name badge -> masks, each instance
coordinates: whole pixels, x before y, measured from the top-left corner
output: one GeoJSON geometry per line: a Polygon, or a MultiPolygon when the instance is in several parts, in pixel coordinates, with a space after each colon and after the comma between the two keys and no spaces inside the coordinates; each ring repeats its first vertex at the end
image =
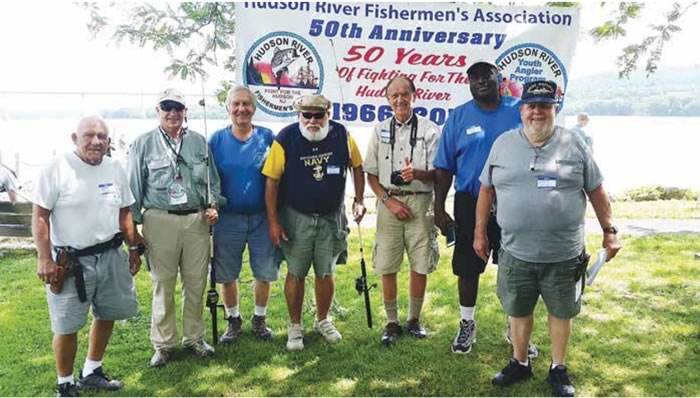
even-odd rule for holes
{"type": "Polygon", "coordinates": [[[178,180],[173,181],[168,189],[169,201],[171,205],[178,205],[187,203],[187,196],[186,191],[183,185],[178,180]]]}
{"type": "Polygon", "coordinates": [[[102,183],[98,185],[98,189],[100,197],[108,201],[110,201],[116,204],[120,203],[120,188],[112,183],[102,183]]]}
{"type": "Polygon", "coordinates": [[[380,141],[383,143],[390,143],[390,136],[391,138],[390,131],[388,130],[381,130],[380,133],[380,141]]]}
{"type": "Polygon", "coordinates": [[[537,176],[537,188],[539,189],[550,190],[556,188],[557,184],[557,180],[555,177],[547,176],[537,176]]]}
{"type": "Polygon", "coordinates": [[[466,128],[466,134],[469,135],[470,135],[482,132],[483,131],[481,127],[481,126],[480,126],[477,125],[473,126],[466,128]]]}
{"type": "Polygon", "coordinates": [[[332,165],[328,165],[327,168],[327,174],[330,175],[336,175],[340,174],[340,167],[338,166],[332,165]]]}

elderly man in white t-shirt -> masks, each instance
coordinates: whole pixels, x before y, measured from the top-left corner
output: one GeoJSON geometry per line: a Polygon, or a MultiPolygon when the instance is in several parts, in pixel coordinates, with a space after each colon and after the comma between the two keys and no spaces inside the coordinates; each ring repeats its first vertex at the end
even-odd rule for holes
{"type": "Polygon", "coordinates": [[[92,306],[93,317],[86,360],[78,381],[79,388],[118,390],[124,385],[119,381],[110,379],[102,370],[102,359],[113,329],[114,321],[136,316],[138,308],[132,276],[138,272],[141,264],[140,255],[144,249],[143,240],[134,227],[129,207],[134,202],[123,167],[105,155],[108,145],[108,131],[105,123],[100,117],[88,117],[81,120],[72,138],[76,150],[57,157],[43,167],[34,190],[32,228],[38,255],[37,275],[46,284],[47,298],[53,333],[53,346],[58,376],[57,396],[79,396],[73,374],[74,362],[77,350],[77,333],[87,322],[88,309],[92,306]],[[129,243],[129,257],[122,249],[123,239],[129,243]]]}

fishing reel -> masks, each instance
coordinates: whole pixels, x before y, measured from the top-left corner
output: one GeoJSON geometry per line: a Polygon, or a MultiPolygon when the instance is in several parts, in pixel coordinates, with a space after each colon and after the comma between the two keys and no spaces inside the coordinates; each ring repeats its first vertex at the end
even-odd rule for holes
{"type": "Polygon", "coordinates": [[[365,276],[361,276],[355,279],[355,288],[358,293],[358,294],[362,294],[366,291],[369,292],[372,288],[376,288],[377,284],[376,283],[369,286],[367,284],[366,278],[365,276]]]}

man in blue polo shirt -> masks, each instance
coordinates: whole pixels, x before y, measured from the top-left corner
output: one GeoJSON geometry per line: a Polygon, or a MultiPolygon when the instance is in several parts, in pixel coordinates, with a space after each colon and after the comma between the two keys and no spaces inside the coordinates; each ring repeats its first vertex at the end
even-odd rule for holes
{"type": "Polygon", "coordinates": [[[232,124],[216,132],[208,141],[216,167],[221,179],[221,192],[228,199],[226,205],[220,209],[220,219],[214,229],[214,261],[216,281],[222,284],[222,294],[228,321],[227,331],[220,337],[220,343],[230,343],[241,335],[242,319],[239,307],[239,292],[237,283],[242,266],[244,248],[248,247],[250,264],[255,280],[255,308],[251,323],[253,335],[266,341],[273,337],[271,329],[266,326],[266,314],[271,282],[277,280],[279,262],[275,261],[274,248],[268,236],[268,227],[264,199],[266,178],[261,172],[265,158],[274,139],[272,131],[266,128],[253,125],[252,121],[256,108],[255,98],[247,87],[239,86],[228,91],[226,105],[232,124]]]}
{"type": "MultiPolygon", "coordinates": [[[[470,89],[473,99],[458,107],[451,113],[445,124],[434,164],[436,175],[435,222],[443,231],[452,223],[456,223],[456,241],[452,262],[453,272],[458,278],[458,285],[461,319],[459,330],[452,344],[452,352],[463,354],[469,353],[476,338],[476,326],[474,318],[480,275],[484,271],[486,263],[476,255],[472,247],[474,234],[476,204],[480,187],[479,177],[492,145],[502,133],[519,126],[520,120],[518,109],[519,102],[516,98],[499,94],[499,72],[497,66],[487,61],[480,61],[471,65],[467,71],[470,83],[470,89]],[[455,176],[454,221],[445,210],[445,201],[454,175],[455,176]]],[[[493,215],[488,224],[489,238],[494,250],[494,263],[497,263],[496,253],[500,243],[500,230],[493,215]]]]}

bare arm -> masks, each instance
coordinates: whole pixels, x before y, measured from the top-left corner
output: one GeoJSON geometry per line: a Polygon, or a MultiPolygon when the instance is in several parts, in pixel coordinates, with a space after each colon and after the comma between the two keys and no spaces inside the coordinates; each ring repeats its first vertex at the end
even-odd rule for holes
{"type": "Polygon", "coordinates": [[[141,264],[141,259],[138,250],[131,250],[131,247],[136,247],[140,244],[144,244],[144,239],[139,233],[135,224],[129,207],[120,208],[119,217],[119,221],[120,229],[124,236],[128,245],[130,246],[129,253],[130,274],[134,275],[139,272],[141,264]]]}
{"type": "Polygon", "coordinates": [[[37,266],[37,276],[46,284],[56,281],[57,275],[57,265],[53,260],[51,255],[50,234],[50,211],[42,207],[35,204],[33,205],[32,226],[32,232],[37,250],[38,263],[37,266]]]}
{"type": "Polygon", "coordinates": [[[451,173],[447,170],[439,168],[434,169],[435,187],[435,224],[442,229],[448,224],[454,221],[446,211],[445,207],[445,203],[453,178],[451,173]]]}
{"type": "Polygon", "coordinates": [[[361,165],[356,167],[352,167],[354,189],[355,191],[355,198],[352,211],[355,222],[360,223],[363,217],[366,212],[364,205],[364,198],[365,180],[363,168],[361,165]]]}
{"type": "Polygon", "coordinates": [[[476,221],[475,226],[473,247],[476,254],[486,262],[489,256],[489,243],[487,233],[487,228],[490,215],[490,211],[494,201],[495,195],[495,189],[482,184],[480,190],[476,208],[476,221]]]}
{"type": "Polygon", "coordinates": [[[265,198],[269,229],[269,235],[272,242],[279,248],[282,240],[288,241],[288,237],[279,222],[278,209],[279,180],[267,177],[266,181],[265,198]]]}
{"type": "MultiPolygon", "coordinates": [[[[607,193],[602,184],[592,191],[586,193],[589,198],[595,212],[602,230],[613,226],[613,221],[611,205],[607,193]]],[[[621,245],[618,240],[616,234],[603,231],[603,238],[602,247],[606,249],[608,261],[613,258],[621,248],[621,245]]]]}
{"type": "Polygon", "coordinates": [[[396,218],[403,221],[413,218],[413,215],[409,207],[399,200],[393,197],[389,197],[385,202],[383,199],[387,193],[385,189],[381,185],[377,176],[368,173],[368,181],[377,198],[380,199],[381,205],[386,206],[396,218]]]}

